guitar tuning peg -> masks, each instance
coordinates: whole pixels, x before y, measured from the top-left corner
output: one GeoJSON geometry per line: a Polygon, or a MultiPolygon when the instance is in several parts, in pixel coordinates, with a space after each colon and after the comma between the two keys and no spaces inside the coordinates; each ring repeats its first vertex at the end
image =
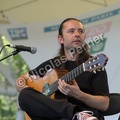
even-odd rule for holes
{"type": "Polygon", "coordinates": [[[102,71],[104,71],[104,67],[102,67],[102,71]]]}
{"type": "Polygon", "coordinates": [[[97,71],[101,71],[101,69],[97,69],[97,71]]]}
{"type": "Polygon", "coordinates": [[[94,73],[96,74],[96,71],[94,69],[93,72],[94,73]]]}

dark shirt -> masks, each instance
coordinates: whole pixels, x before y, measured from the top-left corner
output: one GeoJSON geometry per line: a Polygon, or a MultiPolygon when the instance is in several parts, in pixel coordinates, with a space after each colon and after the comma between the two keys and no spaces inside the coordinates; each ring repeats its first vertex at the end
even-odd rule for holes
{"type": "MultiPolygon", "coordinates": [[[[78,76],[75,79],[77,83],[81,90],[82,91],[89,94],[94,95],[101,95],[105,96],[103,95],[109,96],[109,94],[108,82],[107,75],[105,69],[104,71],[98,71],[95,73],[87,71],[83,72],[78,76]]],[[[68,71],[70,71],[77,66],[76,62],[74,61],[67,61],[66,63],[66,67],[68,71]]],[[[87,106],[78,100],[76,100],[76,99],[72,97],[68,97],[68,101],[74,104],[76,104],[84,107],[86,107],[84,108],[89,107],[87,106]]]]}
{"type": "MultiPolygon", "coordinates": [[[[75,78],[75,79],[78,84],[78,85],[83,92],[93,95],[102,95],[109,96],[108,80],[107,77],[106,70],[102,71],[98,71],[95,73],[88,71],[83,71],[76,77],[75,78]]],[[[45,62],[41,64],[36,68],[30,71],[29,74],[35,74],[41,76],[39,77],[43,77],[49,69],[53,69],[58,68],[62,65],[63,62],[65,65],[65,67],[68,72],[71,71],[78,66],[76,61],[68,61],[64,59],[53,58],[53,59],[48,60],[45,62]]],[[[76,98],[71,97],[67,97],[68,101],[72,103],[80,106],[84,108],[88,107],[87,108],[89,107],[87,106],[80,101],[75,99],[76,98]]],[[[83,64],[79,62],[79,65],[83,64]]]]}

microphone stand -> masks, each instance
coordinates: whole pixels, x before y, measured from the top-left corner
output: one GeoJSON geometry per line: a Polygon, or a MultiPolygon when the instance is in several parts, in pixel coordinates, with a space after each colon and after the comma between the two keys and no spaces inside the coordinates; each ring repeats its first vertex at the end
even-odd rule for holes
{"type": "Polygon", "coordinates": [[[22,51],[16,50],[14,51],[9,55],[1,59],[0,60],[1,61],[13,55],[15,55],[19,53],[20,52],[22,51]]]}

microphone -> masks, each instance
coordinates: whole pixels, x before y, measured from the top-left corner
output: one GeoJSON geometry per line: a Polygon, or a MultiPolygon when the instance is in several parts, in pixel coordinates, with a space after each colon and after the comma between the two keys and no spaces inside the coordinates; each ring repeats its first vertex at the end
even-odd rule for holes
{"type": "Polygon", "coordinates": [[[14,48],[20,51],[26,51],[31,53],[34,54],[37,52],[37,48],[35,47],[31,47],[20,45],[15,45],[9,44],[8,46],[12,48],[14,48]]]}

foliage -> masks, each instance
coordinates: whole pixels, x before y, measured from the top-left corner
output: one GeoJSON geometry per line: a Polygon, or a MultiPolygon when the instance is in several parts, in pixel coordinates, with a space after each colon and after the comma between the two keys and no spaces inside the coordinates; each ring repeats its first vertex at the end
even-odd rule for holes
{"type": "MultiPolygon", "coordinates": [[[[0,120],[15,120],[16,117],[17,105],[18,107],[17,102],[17,95],[15,96],[4,95],[0,95],[0,120]]],[[[29,68],[22,57],[18,54],[13,57],[12,56],[2,61],[1,62],[1,63],[10,68],[11,72],[16,78],[20,76],[22,74],[29,70],[29,68]]],[[[0,36],[0,45],[2,52],[1,50],[0,59],[1,59],[8,55],[12,52],[13,52],[13,49],[8,48],[7,45],[2,51],[2,46],[4,46],[8,44],[10,44],[8,40],[2,36],[0,36]]],[[[2,75],[2,73],[0,73],[0,86],[3,85],[1,86],[7,87],[8,82],[7,84],[5,77],[5,76],[2,75]]]]}

